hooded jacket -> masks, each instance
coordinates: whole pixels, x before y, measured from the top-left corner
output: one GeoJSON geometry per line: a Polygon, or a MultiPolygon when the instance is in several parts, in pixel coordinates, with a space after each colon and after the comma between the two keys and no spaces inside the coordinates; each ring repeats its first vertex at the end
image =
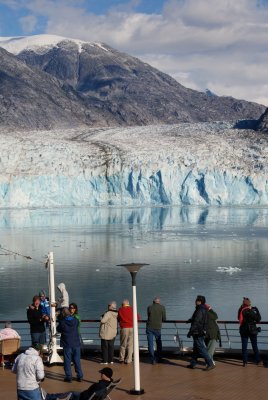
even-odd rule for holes
{"type": "Polygon", "coordinates": [[[15,363],[11,371],[17,375],[17,390],[36,390],[39,386],[39,382],[45,378],[43,363],[38,351],[31,347],[16,358],[15,363]]]}
{"type": "Polygon", "coordinates": [[[69,295],[67,291],[64,283],[61,283],[57,286],[60,292],[61,292],[61,296],[58,301],[59,302],[59,306],[60,308],[69,307],[69,295]]]}
{"type": "Polygon", "coordinates": [[[74,348],[80,347],[80,339],[78,331],[78,327],[79,323],[77,319],[71,316],[69,316],[60,320],[57,329],[57,331],[61,333],[60,345],[63,347],[74,348]]]}
{"type": "Polygon", "coordinates": [[[100,322],[100,326],[99,335],[101,339],[107,340],[111,340],[115,338],[117,334],[117,322],[118,312],[115,310],[109,310],[104,313],[104,314],[100,322]]]}

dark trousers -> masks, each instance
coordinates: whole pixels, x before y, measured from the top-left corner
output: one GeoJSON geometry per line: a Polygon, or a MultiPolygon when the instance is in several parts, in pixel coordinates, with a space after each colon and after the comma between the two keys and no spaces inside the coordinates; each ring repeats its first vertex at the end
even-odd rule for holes
{"type": "Polygon", "coordinates": [[[157,360],[160,361],[162,357],[162,349],[161,330],[159,329],[155,329],[147,328],[146,331],[147,338],[148,344],[148,349],[150,356],[151,362],[157,361],[155,360],[154,347],[154,337],[156,341],[157,351],[156,349],[157,360]]]}
{"type": "Polygon", "coordinates": [[[246,363],[247,363],[248,359],[248,353],[247,349],[248,343],[248,339],[250,339],[253,351],[255,355],[255,360],[257,363],[260,362],[260,356],[257,344],[257,335],[251,335],[249,336],[241,336],[242,348],[242,352],[243,362],[246,363]]]}
{"type": "Polygon", "coordinates": [[[101,348],[102,352],[103,362],[108,363],[106,362],[110,363],[113,362],[114,352],[114,346],[115,338],[110,340],[101,339],[101,348]]]}
{"type": "Polygon", "coordinates": [[[204,358],[206,363],[208,366],[212,366],[213,364],[212,360],[208,353],[207,349],[205,345],[204,338],[202,337],[193,337],[193,352],[192,356],[191,365],[196,365],[197,361],[197,360],[199,357],[204,358]]]}

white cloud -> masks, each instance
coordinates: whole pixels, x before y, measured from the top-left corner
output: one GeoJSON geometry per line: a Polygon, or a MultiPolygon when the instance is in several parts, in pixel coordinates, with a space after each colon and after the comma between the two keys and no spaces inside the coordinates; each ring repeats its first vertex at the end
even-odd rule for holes
{"type": "Polygon", "coordinates": [[[201,90],[208,88],[220,95],[229,95],[254,101],[264,101],[268,106],[267,95],[267,88],[264,84],[267,80],[268,54],[267,40],[268,36],[268,8],[267,3],[254,0],[166,0],[162,14],[148,14],[135,12],[135,7],[140,1],[134,0],[123,7],[112,8],[105,14],[99,16],[89,12],[86,8],[86,0],[21,0],[26,2],[31,15],[47,17],[46,33],[55,34],[91,41],[102,41],[120,50],[125,51],[140,58],[174,77],[181,83],[186,86],[201,90]]]}
{"type": "Polygon", "coordinates": [[[28,34],[33,32],[36,28],[37,24],[37,18],[33,15],[29,15],[20,18],[20,22],[24,33],[28,34]]]}

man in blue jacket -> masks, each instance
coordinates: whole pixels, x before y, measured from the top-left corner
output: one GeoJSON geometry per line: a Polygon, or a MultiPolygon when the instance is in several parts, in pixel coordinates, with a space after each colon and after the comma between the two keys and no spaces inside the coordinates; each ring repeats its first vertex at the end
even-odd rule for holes
{"type": "Polygon", "coordinates": [[[64,308],[62,312],[62,318],[59,323],[57,330],[61,333],[61,337],[60,344],[63,348],[64,360],[64,367],[65,375],[64,382],[72,382],[72,377],[71,362],[73,361],[75,366],[75,370],[77,374],[77,381],[81,382],[83,377],[83,373],[81,367],[80,356],[81,352],[80,345],[80,339],[78,331],[78,321],[76,318],[72,317],[68,308],[64,308]]]}
{"type": "Polygon", "coordinates": [[[197,363],[198,356],[205,359],[207,365],[205,370],[209,371],[215,368],[212,360],[207,351],[204,340],[206,333],[208,325],[208,312],[205,306],[206,300],[204,296],[198,295],[195,301],[196,308],[189,322],[191,322],[191,326],[189,331],[187,337],[193,337],[193,352],[191,361],[187,368],[194,369],[197,363]]]}

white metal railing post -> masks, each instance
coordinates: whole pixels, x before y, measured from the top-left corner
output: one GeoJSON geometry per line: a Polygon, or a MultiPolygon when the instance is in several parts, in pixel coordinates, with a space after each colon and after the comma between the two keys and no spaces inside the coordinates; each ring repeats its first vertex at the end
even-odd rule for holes
{"type": "Polygon", "coordinates": [[[54,261],[53,252],[49,252],[48,257],[48,272],[49,280],[48,278],[49,288],[50,313],[50,345],[49,364],[61,363],[62,365],[63,361],[58,354],[57,349],[56,326],[56,310],[55,287],[55,282],[54,261]]]}

